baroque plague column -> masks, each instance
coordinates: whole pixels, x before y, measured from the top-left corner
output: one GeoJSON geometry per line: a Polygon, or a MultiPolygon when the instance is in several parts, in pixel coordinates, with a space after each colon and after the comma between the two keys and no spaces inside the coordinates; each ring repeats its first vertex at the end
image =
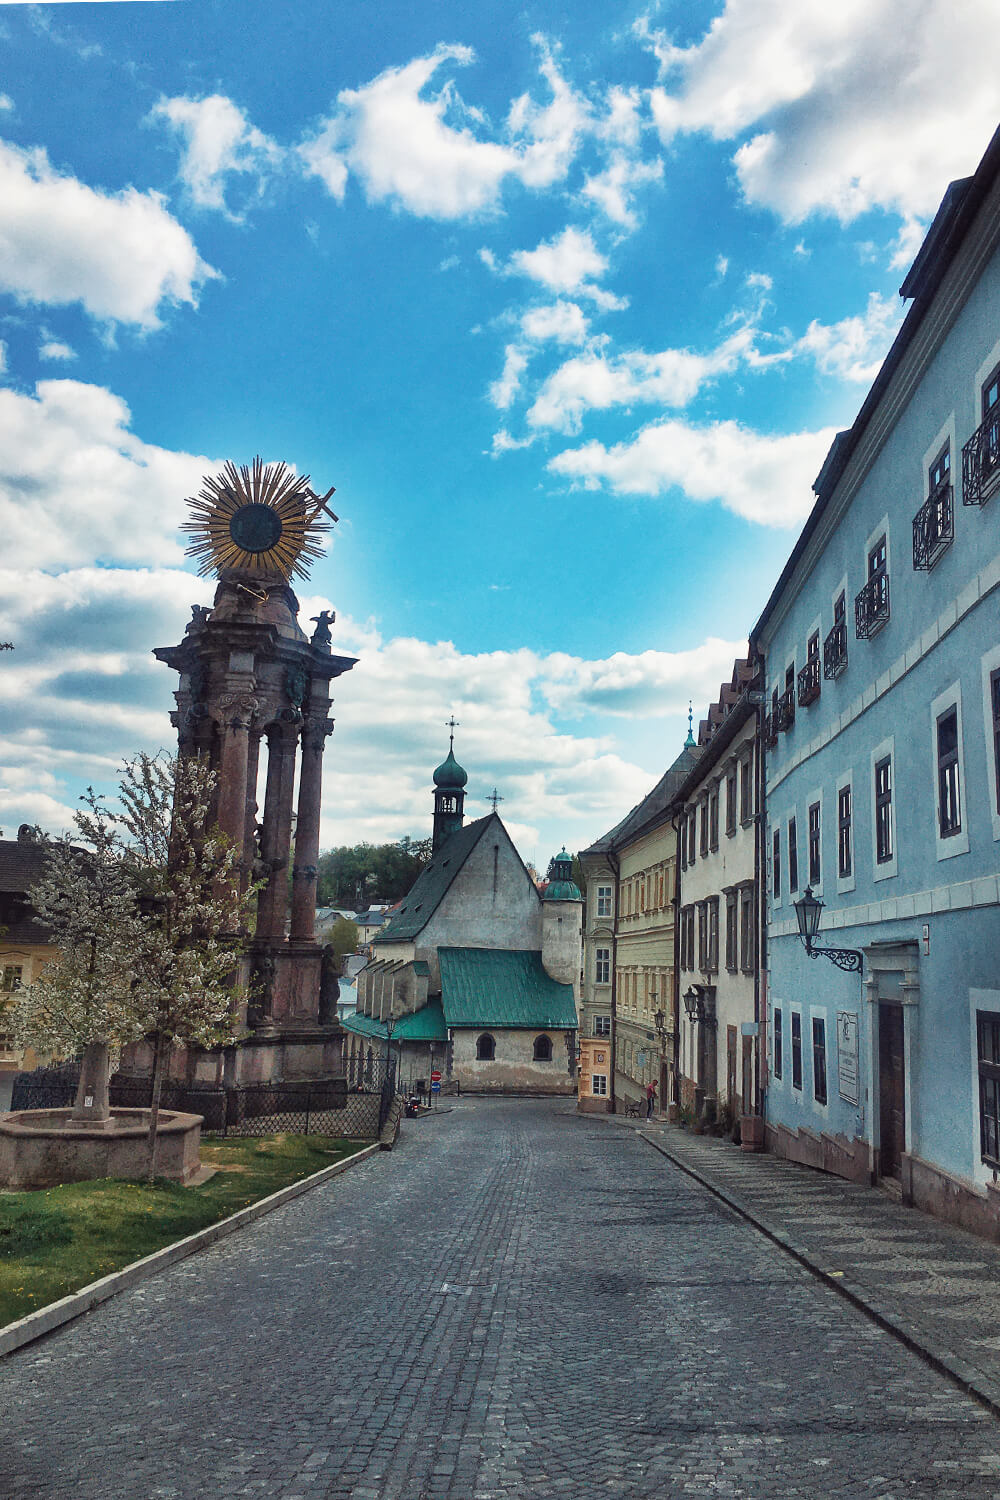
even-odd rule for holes
{"type": "Polygon", "coordinates": [[[216,573],[218,585],[212,609],[195,606],[181,644],[157,649],[154,655],[181,675],[173,716],[181,754],[206,755],[218,774],[218,823],[242,851],[243,880],[265,881],[258,897],[256,928],[241,978],[249,983],[245,1038],[218,1053],[180,1055],[176,1071],[190,1084],[333,1079],[341,1075],[341,1031],[334,1008],[323,1004],[322,949],[315,941],[314,929],[324,747],[332,728],[329,683],[355,665],[355,659],[332,655],[329,612],[317,616],[311,640],[302,632],[290,579],[320,552],[314,539],[328,527],[320,519],[330,495],[320,498],[284,464],[263,465],[258,458],[251,468],[228,465],[220,476],[205,481],[186,528],[195,537],[188,551],[199,557],[203,574],[216,573]],[[263,780],[263,814],[258,821],[257,788],[263,780]]]}

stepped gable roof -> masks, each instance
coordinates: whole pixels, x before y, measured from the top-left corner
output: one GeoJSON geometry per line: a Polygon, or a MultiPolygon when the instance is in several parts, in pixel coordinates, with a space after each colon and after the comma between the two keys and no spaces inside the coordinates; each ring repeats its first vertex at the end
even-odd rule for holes
{"type": "Polygon", "coordinates": [[[556,982],[543,968],[540,951],[442,947],[438,951],[441,973],[443,1013],[449,1028],[561,1030],[576,1029],[578,1023],[572,985],[556,982]]]}
{"type": "Polygon", "coordinates": [[[721,684],[719,701],[709,707],[707,718],[701,721],[699,733],[700,759],[683,780],[678,793],[679,798],[686,798],[702,777],[718,760],[757,708],[750,694],[755,685],[759,686],[761,667],[751,659],[738,658],[735,663],[733,675],[729,683],[721,684]]]}
{"type": "Polygon", "coordinates": [[[379,942],[406,941],[415,938],[431,918],[488,826],[497,815],[491,813],[456,830],[436,852],[379,935],[379,942]]]}
{"type": "MultiPolygon", "coordinates": [[[[406,1041],[447,1041],[448,1035],[440,998],[435,998],[414,1012],[408,1013],[396,1019],[393,1032],[393,1042],[406,1041]]],[[[347,1015],[342,1021],[343,1028],[356,1034],[385,1042],[387,1038],[386,1024],[358,1011],[347,1015]]]]}
{"type": "Polygon", "coordinates": [[[632,809],[621,822],[583,851],[585,856],[619,849],[648,827],[663,819],[670,807],[678,790],[700,757],[700,750],[694,744],[685,746],[681,753],[643,800],[632,809]]]}
{"type": "Polygon", "coordinates": [[[905,354],[929,312],[937,292],[978,213],[1000,176],[1000,128],[996,130],[973,176],[950,184],[922,245],[899,289],[901,298],[914,299],[851,428],[836,435],[813,487],[817,499],[751,634],[751,643],[755,646],[783,596],[851,458],[877,410],[905,354]]]}

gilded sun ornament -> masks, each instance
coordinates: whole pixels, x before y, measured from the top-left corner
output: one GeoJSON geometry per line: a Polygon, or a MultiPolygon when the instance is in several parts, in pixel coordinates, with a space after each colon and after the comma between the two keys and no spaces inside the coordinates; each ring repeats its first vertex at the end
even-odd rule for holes
{"type": "Polygon", "coordinates": [[[321,513],[337,521],[327,503],[334,490],[319,498],[310,487],[309,476],[297,475],[284,461],[264,464],[258,455],[249,466],[227,462],[219,475],[204,477],[200,494],[187,500],[192,515],[181,527],[191,538],[185,553],[197,560],[199,574],[206,576],[229,569],[255,575],[279,574],[288,582],[293,576],[307,577],[312,561],[324,554],[318,539],[330,530],[329,522],[320,520],[321,513]]]}

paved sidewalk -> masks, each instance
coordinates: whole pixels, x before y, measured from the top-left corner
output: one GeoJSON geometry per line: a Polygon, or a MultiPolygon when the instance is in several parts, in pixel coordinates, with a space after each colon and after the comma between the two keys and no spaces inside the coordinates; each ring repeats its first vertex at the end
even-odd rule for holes
{"type": "Polygon", "coordinates": [[[887,1194],[763,1153],[745,1153],[724,1139],[693,1135],[677,1126],[654,1120],[632,1127],[678,1165],[694,1174],[813,1270],[961,1382],[1000,1415],[1000,1247],[899,1203],[887,1194]]]}

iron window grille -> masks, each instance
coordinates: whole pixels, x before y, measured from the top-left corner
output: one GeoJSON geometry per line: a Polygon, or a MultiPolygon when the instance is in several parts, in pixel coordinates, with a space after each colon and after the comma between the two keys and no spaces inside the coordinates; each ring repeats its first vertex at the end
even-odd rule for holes
{"type": "Polygon", "coordinates": [[[798,705],[804,707],[808,707],[820,697],[821,688],[820,659],[818,653],[809,657],[805,665],[798,674],[798,705]]]}
{"type": "Polygon", "coordinates": [[[980,1147],[982,1160],[996,1171],[1000,1170],[1000,1013],[977,1011],[978,1070],[980,1109],[980,1147]]]}
{"type": "Polygon", "coordinates": [[[828,680],[835,680],[847,668],[848,660],[845,593],[841,592],[836,599],[834,606],[834,625],[824,641],[824,677],[828,680]]]}
{"type": "Polygon", "coordinates": [[[765,748],[772,748],[777,744],[778,732],[775,723],[775,717],[773,713],[765,716],[763,724],[763,739],[765,748]]]}
{"type": "Polygon", "coordinates": [[[772,717],[775,734],[789,730],[794,723],[795,709],[794,690],[789,686],[779,697],[772,717]]]}
{"type": "Polygon", "coordinates": [[[963,448],[962,461],[962,490],[963,504],[967,506],[983,506],[1000,484],[1000,366],[984,384],[982,390],[982,409],[983,421],[963,448]]]}
{"type": "Polygon", "coordinates": [[[855,602],[855,613],[856,635],[858,639],[870,639],[883,627],[890,617],[890,601],[888,576],[884,565],[874,572],[857,596],[855,602]]]}
{"type": "Polygon", "coordinates": [[[915,570],[931,570],[954,540],[954,515],[953,488],[950,482],[950,473],[939,482],[913,518],[913,566],[915,570]]]}
{"type": "Polygon", "coordinates": [[[825,1019],[813,1017],[812,1024],[813,1063],[813,1091],[816,1102],[825,1105],[827,1101],[827,1081],[825,1019]]]}

